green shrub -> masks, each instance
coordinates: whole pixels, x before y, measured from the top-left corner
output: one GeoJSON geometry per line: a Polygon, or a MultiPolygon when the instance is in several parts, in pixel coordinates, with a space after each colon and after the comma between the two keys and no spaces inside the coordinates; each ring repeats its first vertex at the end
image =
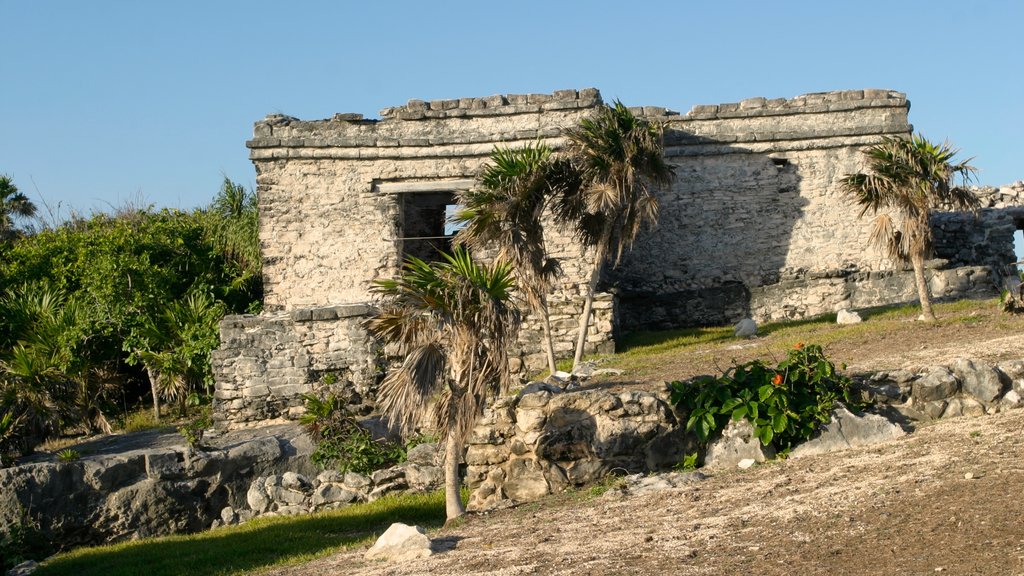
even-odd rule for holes
{"type": "Polygon", "coordinates": [[[79,459],[81,455],[77,450],[71,448],[67,448],[60,451],[56,454],[57,458],[62,462],[71,462],[75,461],[79,459]]]}
{"type": "Polygon", "coordinates": [[[333,467],[342,472],[350,471],[365,474],[405,461],[406,450],[399,444],[390,441],[374,439],[370,431],[360,425],[356,419],[332,393],[324,397],[308,394],[303,396],[306,402],[306,412],[299,420],[317,445],[310,459],[322,469],[333,467]]]}
{"type": "Polygon", "coordinates": [[[206,430],[212,426],[212,407],[209,403],[200,407],[197,415],[184,424],[178,427],[178,431],[186,441],[190,447],[197,447],[200,443],[206,430]]]}
{"type": "Polygon", "coordinates": [[[841,401],[855,410],[863,406],[851,389],[851,381],[837,372],[834,364],[827,359],[819,345],[797,345],[774,369],[757,360],[735,366],[719,377],[701,376],[686,382],[672,382],[672,402],[688,414],[687,429],[694,432],[701,443],[705,443],[732,420],[747,419],[752,425],[759,440],[765,445],[773,443],[783,454],[798,443],[807,439],[824,423],[828,422],[836,401],[841,401]]]}

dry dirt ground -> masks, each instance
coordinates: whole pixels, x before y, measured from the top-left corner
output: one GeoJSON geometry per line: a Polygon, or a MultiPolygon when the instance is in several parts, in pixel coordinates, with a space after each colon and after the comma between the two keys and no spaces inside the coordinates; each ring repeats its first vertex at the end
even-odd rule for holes
{"type": "MultiPolygon", "coordinates": [[[[544,501],[485,515],[471,515],[457,525],[431,534],[442,551],[430,558],[394,564],[365,561],[360,548],[275,573],[288,576],[369,575],[671,574],[676,575],[744,574],[782,575],[967,574],[1002,575],[1024,573],[1024,409],[978,418],[952,419],[921,427],[902,439],[871,447],[805,459],[773,462],[744,471],[720,472],[682,488],[639,496],[612,489],[599,497],[586,490],[554,496],[544,501]]],[[[1024,320],[975,309],[968,317],[929,326],[910,321],[826,347],[830,354],[850,364],[852,370],[912,368],[968,357],[994,360],[1024,357],[1024,320]]],[[[710,361],[702,351],[689,357],[666,356],[664,366],[645,376],[672,380],[685,371],[708,372],[725,358],[761,355],[765,351],[784,356],[784,343],[769,337],[746,348],[720,349],[710,361]]],[[[625,380],[604,385],[629,386],[625,380]]]]}

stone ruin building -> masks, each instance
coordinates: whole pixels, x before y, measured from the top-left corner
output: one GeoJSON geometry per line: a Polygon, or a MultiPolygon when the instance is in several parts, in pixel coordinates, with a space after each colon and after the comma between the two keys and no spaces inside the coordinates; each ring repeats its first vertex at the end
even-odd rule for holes
{"type": "MultiPolygon", "coordinates": [[[[456,191],[469,188],[495,146],[515,146],[542,140],[556,149],[564,144],[563,133],[603,103],[597,89],[421,102],[382,110],[378,120],[347,113],[312,122],[275,114],[257,122],[249,146],[257,174],[265,306],[261,315],[228,317],[221,323],[221,348],[212,356],[217,383],[215,412],[219,425],[231,428],[302,413],[302,397],[327,375],[348,385],[354,403],[368,404],[381,369],[376,348],[360,325],[371,310],[369,288],[373,279],[395,276],[406,254],[427,257],[448,246],[452,232],[445,224],[456,191]]],[[[590,328],[589,352],[612,352],[616,337],[629,331],[732,323],[746,316],[763,322],[916,300],[912,274],[867,247],[870,223],[842,194],[837,183],[846,174],[864,170],[861,149],[885,137],[911,134],[906,95],[888,90],[851,90],[777,99],[751,98],[738,103],[694,106],[685,116],[657,106],[634,109],[646,119],[666,123],[666,156],[677,172],[674,183],[659,192],[660,226],[644,234],[618,267],[605,272],[590,328]]],[[[978,215],[947,213],[936,215],[937,251],[928,273],[935,298],[992,296],[1014,260],[1013,233],[1024,227],[1023,186],[985,191],[986,208],[978,215]]],[[[546,244],[565,270],[551,297],[556,352],[571,356],[591,256],[564,231],[548,226],[546,244]]],[[[520,361],[540,366],[539,325],[525,320],[520,361]]]]}

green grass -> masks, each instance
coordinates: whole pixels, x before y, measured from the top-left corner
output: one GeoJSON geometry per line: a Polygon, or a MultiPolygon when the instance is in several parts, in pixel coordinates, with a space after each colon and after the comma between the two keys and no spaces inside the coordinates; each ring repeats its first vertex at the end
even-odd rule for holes
{"type": "Polygon", "coordinates": [[[227,576],[257,572],[280,566],[302,563],[352,547],[370,543],[393,522],[416,524],[428,528],[440,527],[444,523],[445,515],[443,491],[431,494],[387,497],[372,503],[355,505],[336,511],[303,516],[260,518],[241,525],[191,535],[173,536],[77,550],[50,559],[33,574],[40,576],[63,575],[74,576],[176,576],[186,574],[193,576],[227,576]]]}

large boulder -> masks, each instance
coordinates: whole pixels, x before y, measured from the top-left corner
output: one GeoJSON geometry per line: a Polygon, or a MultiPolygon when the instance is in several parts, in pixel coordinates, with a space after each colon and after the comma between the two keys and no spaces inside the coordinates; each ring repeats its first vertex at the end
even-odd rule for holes
{"type": "Polygon", "coordinates": [[[880,415],[873,414],[855,415],[844,406],[840,405],[833,410],[829,422],[823,426],[816,436],[794,448],[790,454],[791,458],[805,457],[870,445],[898,438],[907,433],[899,426],[880,415]]]}
{"type": "Polygon", "coordinates": [[[952,368],[954,375],[961,381],[961,388],[964,393],[970,395],[987,407],[993,404],[1009,386],[1011,380],[987,362],[958,359],[953,363],[952,368]]]}

